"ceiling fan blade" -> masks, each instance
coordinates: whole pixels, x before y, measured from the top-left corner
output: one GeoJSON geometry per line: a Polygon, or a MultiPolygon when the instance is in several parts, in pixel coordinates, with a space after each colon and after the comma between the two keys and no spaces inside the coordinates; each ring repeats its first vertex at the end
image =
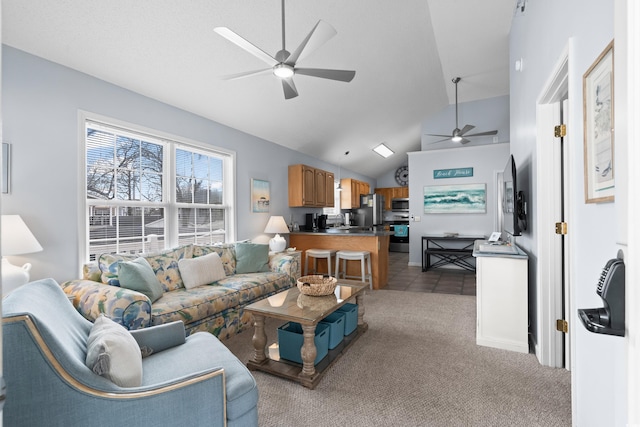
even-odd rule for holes
{"type": "Polygon", "coordinates": [[[226,27],[215,27],[214,31],[231,42],[258,58],[272,67],[280,63],[274,58],[256,46],[226,27]]]}
{"type": "Polygon", "coordinates": [[[283,78],[282,81],[283,90],[284,90],[285,99],[290,99],[298,96],[298,93],[292,78],[283,78]]]}
{"type": "Polygon", "coordinates": [[[298,74],[328,79],[346,82],[349,82],[354,78],[356,71],[340,70],[325,69],[305,68],[295,68],[295,73],[298,74]]]}
{"type": "Polygon", "coordinates": [[[450,139],[452,136],[452,135],[436,134],[426,134],[424,135],[430,136],[445,137],[450,139]]]}
{"type": "Polygon", "coordinates": [[[483,136],[495,135],[499,132],[496,130],[492,130],[494,131],[490,131],[466,135],[466,137],[483,136]]]}
{"type": "Polygon", "coordinates": [[[272,68],[268,68],[266,69],[256,70],[239,73],[230,75],[222,76],[221,75],[220,79],[225,80],[233,80],[240,79],[257,75],[263,74],[272,73],[273,69],[272,68]]]}
{"type": "Polygon", "coordinates": [[[465,125],[459,133],[459,136],[463,136],[464,134],[468,132],[474,128],[476,127],[472,125],[465,125]]]}
{"type": "Polygon", "coordinates": [[[461,138],[463,139],[458,143],[462,144],[466,144],[470,142],[470,140],[465,138],[461,138]]]}
{"type": "Polygon", "coordinates": [[[296,49],[287,59],[285,63],[294,66],[297,62],[299,60],[307,56],[325,43],[337,34],[337,31],[329,24],[321,20],[318,21],[318,22],[307,36],[296,49]]]}
{"type": "MultiPolygon", "coordinates": [[[[449,136],[445,138],[437,141],[431,142],[426,145],[429,145],[434,144],[446,141],[451,141],[451,137],[449,136]]],[[[442,136],[444,135],[439,135],[442,136]]]]}

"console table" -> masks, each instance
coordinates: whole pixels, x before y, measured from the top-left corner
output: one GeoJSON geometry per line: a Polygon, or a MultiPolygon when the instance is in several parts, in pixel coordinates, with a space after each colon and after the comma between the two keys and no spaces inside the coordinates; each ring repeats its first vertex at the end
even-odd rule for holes
{"type": "Polygon", "coordinates": [[[470,271],[475,271],[476,267],[471,261],[473,258],[473,251],[474,241],[486,238],[483,236],[461,236],[439,235],[432,235],[428,236],[422,236],[422,271],[426,271],[430,268],[436,268],[451,264],[470,271]],[[434,257],[433,264],[431,258],[434,257]]]}

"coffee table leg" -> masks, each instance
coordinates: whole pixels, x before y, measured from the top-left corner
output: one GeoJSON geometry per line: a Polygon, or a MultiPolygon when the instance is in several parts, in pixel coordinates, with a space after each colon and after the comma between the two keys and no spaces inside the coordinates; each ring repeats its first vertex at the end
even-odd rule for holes
{"type": "Polygon", "coordinates": [[[265,322],[265,316],[253,314],[254,322],[254,333],[252,341],[254,348],[253,362],[257,363],[261,363],[266,360],[265,348],[267,340],[266,332],[264,328],[265,322]]]}
{"type": "Polygon", "coordinates": [[[364,315],[365,311],[364,302],[364,294],[360,294],[356,296],[356,302],[358,306],[358,326],[368,326],[366,322],[364,322],[364,315]]]}
{"type": "Polygon", "coordinates": [[[317,355],[317,350],[315,344],[315,335],[316,325],[302,325],[303,331],[303,344],[301,350],[301,356],[303,363],[301,375],[307,376],[311,376],[315,374],[314,362],[317,355]]]}

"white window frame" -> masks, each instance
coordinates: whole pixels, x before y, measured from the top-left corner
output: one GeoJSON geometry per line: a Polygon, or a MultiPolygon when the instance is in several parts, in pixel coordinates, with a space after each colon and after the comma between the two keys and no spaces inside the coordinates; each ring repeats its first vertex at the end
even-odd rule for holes
{"type": "MultiPolygon", "coordinates": [[[[221,205],[207,205],[208,208],[221,208],[226,210],[225,221],[225,242],[236,241],[237,231],[236,186],[236,152],[228,149],[170,134],[97,114],[84,111],[80,111],[78,121],[79,138],[78,205],[79,230],[78,235],[78,242],[80,265],[89,262],[89,224],[87,195],[86,158],[86,128],[87,122],[94,122],[116,130],[121,129],[124,134],[128,131],[135,134],[146,135],[155,140],[159,140],[164,144],[163,155],[163,202],[160,206],[164,209],[165,225],[165,248],[177,247],[178,243],[178,207],[185,207],[185,204],[176,202],[176,180],[175,149],[180,148],[196,151],[206,155],[221,156],[223,160],[223,200],[221,205]]],[[[118,200],[100,200],[100,205],[126,205],[128,201],[118,200]]],[[[134,202],[137,207],[159,207],[158,203],[134,202]]],[[[203,205],[193,204],[194,209],[203,205]]]]}

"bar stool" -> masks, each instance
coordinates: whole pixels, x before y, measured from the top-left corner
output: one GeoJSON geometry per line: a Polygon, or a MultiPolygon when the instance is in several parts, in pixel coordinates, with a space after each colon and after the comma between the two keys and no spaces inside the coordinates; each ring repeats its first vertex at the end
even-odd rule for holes
{"type": "Polygon", "coordinates": [[[372,284],[372,275],[371,256],[369,251],[361,251],[341,250],[336,253],[336,267],[335,265],[336,278],[340,279],[340,274],[342,274],[345,279],[350,278],[360,278],[364,282],[368,280],[370,289],[373,289],[372,284]],[[347,276],[346,271],[346,260],[359,260],[361,264],[361,277],[355,276],[347,276]],[[343,262],[342,273],[340,272],[339,264],[341,259],[343,262]],[[368,274],[365,274],[365,264],[368,264],[368,274]]]}
{"type": "Polygon", "coordinates": [[[313,259],[313,270],[314,274],[317,274],[317,259],[326,259],[327,263],[328,275],[332,276],[331,266],[332,262],[331,257],[336,255],[336,250],[328,249],[309,249],[305,251],[305,275],[309,274],[308,273],[308,269],[309,259],[311,256],[313,259]]]}

